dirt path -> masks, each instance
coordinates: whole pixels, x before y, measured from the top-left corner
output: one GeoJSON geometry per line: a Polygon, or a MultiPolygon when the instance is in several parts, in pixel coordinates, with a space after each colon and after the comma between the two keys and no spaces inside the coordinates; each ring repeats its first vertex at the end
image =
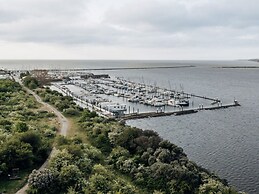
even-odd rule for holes
{"type": "MultiPolygon", "coordinates": [[[[63,116],[61,112],[60,112],[55,108],[49,104],[42,101],[40,97],[34,92],[23,85],[19,78],[15,77],[15,81],[19,82],[28,93],[33,95],[37,101],[37,102],[41,103],[44,107],[45,108],[54,113],[57,117],[60,127],[58,134],[65,136],[67,135],[67,131],[69,130],[70,124],[68,119],[64,116],[63,116]]],[[[44,169],[47,165],[51,157],[55,152],[55,148],[54,146],[48,158],[39,169],[40,170],[44,169]]],[[[18,194],[26,194],[26,190],[28,189],[28,184],[25,185],[25,186],[15,193],[18,194]]]]}

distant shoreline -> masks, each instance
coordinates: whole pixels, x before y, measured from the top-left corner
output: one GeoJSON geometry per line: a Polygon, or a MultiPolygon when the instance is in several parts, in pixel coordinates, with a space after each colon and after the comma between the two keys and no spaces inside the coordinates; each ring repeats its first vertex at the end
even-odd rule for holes
{"type": "Polygon", "coordinates": [[[224,66],[220,67],[215,67],[213,68],[217,68],[232,69],[255,69],[259,68],[259,66],[224,66]]]}
{"type": "Polygon", "coordinates": [[[259,62],[259,59],[250,59],[247,61],[258,62],[259,62]]]}
{"type": "Polygon", "coordinates": [[[119,67],[103,68],[77,68],[71,69],[73,68],[65,69],[47,69],[50,71],[80,71],[97,70],[108,70],[106,71],[113,70],[136,70],[141,69],[139,70],[144,69],[163,69],[180,68],[186,68],[197,67],[193,65],[186,65],[184,66],[163,66],[147,67],[119,67]]]}

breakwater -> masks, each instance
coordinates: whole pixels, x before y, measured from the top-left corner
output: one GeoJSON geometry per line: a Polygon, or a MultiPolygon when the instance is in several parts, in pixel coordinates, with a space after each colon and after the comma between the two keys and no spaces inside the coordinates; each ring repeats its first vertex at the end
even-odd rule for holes
{"type": "Polygon", "coordinates": [[[149,118],[156,117],[169,116],[173,115],[177,116],[196,113],[199,111],[206,110],[215,110],[228,108],[233,107],[242,106],[237,102],[232,103],[234,104],[229,104],[217,106],[209,107],[197,108],[184,110],[169,112],[155,112],[141,113],[137,113],[127,114],[121,117],[120,119],[127,120],[138,119],[149,118]]]}

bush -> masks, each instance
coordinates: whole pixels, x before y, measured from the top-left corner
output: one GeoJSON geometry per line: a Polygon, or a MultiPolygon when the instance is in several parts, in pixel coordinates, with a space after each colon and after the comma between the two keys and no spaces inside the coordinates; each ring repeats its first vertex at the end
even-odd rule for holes
{"type": "Polygon", "coordinates": [[[47,139],[42,137],[42,134],[36,131],[28,131],[26,132],[21,134],[20,139],[22,142],[30,144],[32,148],[34,157],[34,162],[37,163],[43,162],[48,156],[49,152],[50,154],[51,146],[48,140],[47,139]]]}
{"type": "Polygon", "coordinates": [[[65,149],[64,148],[61,152],[59,149],[51,159],[49,163],[50,168],[52,168],[56,170],[56,171],[60,171],[62,167],[67,166],[73,164],[73,158],[71,154],[65,149]]]}
{"type": "Polygon", "coordinates": [[[0,154],[1,158],[0,159],[0,163],[5,163],[7,166],[8,170],[12,169],[13,168],[26,168],[32,165],[33,163],[33,149],[31,145],[27,143],[25,143],[19,140],[19,138],[15,137],[13,137],[11,138],[4,143],[6,144],[1,145],[0,150],[0,154]]]}
{"type": "Polygon", "coordinates": [[[15,128],[17,132],[24,132],[28,131],[29,128],[25,122],[18,122],[17,124],[16,122],[15,128]]]}
{"type": "Polygon", "coordinates": [[[65,190],[69,187],[76,187],[82,177],[82,173],[76,165],[67,165],[69,166],[64,166],[62,167],[58,177],[61,187],[65,190]]]}
{"type": "Polygon", "coordinates": [[[21,87],[19,84],[20,83],[14,82],[16,81],[8,80],[0,79],[0,90],[1,94],[3,91],[3,93],[12,92],[16,92],[23,89],[21,87]]]}
{"type": "Polygon", "coordinates": [[[26,76],[23,80],[24,85],[29,88],[31,89],[35,89],[40,85],[36,78],[30,76],[26,76]]]}
{"type": "Polygon", "coordinates": [[[54,193],[56,184],[57,184],[58,179],[57,178],[57,173],[49,169],[44,169],[40,171],[34,170],[33,170],[29,177],[28,182],[29,186],[33,188],[31,189],[36,189],[37,191],[37,193],[54,193]]]}
{"type": "Polygon", "coordinates": [[[66,114],[70,116],[76,116],[80,114],[79,111],[73,108],[67,108],[69,109],[65,109],[64,112],[66,114]]]}

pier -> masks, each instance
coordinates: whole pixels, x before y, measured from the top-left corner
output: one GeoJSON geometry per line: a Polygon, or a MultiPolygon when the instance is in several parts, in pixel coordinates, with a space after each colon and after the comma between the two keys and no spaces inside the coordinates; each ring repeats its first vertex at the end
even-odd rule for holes
{"type": "Polygon", "coordinates": [[[189,94],[184,92],[183,94],[185,94],[185,95],[194,97],[201,98],[207,100],[213,101],[216,102],[220,102],[220,100],[218,99],[208,97],[204,96],[197,95],[193,94],[189,94]]]}
{"type": "Polygon", "coordinates": [[[147,118],[158,117],[174,115],[176,116],[178,115],[191,114],[196,113],[199,111],[193,109],[189,110],[178,111],[168,112],[156,112],[140,113],[134,113],[125,115],[119,118],[125,120],[140,119],[147,118]]]}
{"type": "Polygon", "coordinates": [[[215,110],[228,108],[233,107],[242,106],[237,102],[232,103],[234,104],[229,104],[217,106],[209,107],[200,108],[196,108],[184,110],[168,112],[157,112],[139,113],[134,113],[125,115],[121,117],[120,118],[120,119],[125,120],[139,119],[148,118],[157,117],[168,116],[175,115],[173,116],[178,116],[183,115],[196,113],[200,111],[207,110],[215,110]]]}

